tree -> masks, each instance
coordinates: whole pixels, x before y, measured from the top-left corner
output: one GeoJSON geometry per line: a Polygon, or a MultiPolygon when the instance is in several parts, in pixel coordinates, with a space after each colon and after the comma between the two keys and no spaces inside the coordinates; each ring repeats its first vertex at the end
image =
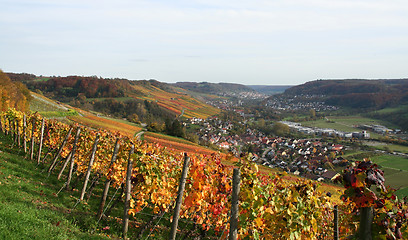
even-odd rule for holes
{"type": "Polygon", "coordinates": [[[29,102],[32,98],[28,90],[24,84],[17,82],[12,82],[9,77],[5,73],[0,70],[0,110],[4,111],[10,108],[15,108],[21,111],[27,111],[29,108],[29,102]]]}
{"type": "Polygon", "coordinates": [[[310,109],[310,116],[312,119],[316,119],[316,113],[315,109],[310,109]]]}
{"type": "Polygon", "coordinates": [[[273,133],[278,136],[284,136],[288,134],[289,132],[289,126],[285,124],[279,122],[275,122],[272,129],[273,133]]]}
{"type": "Polygon", "coordinates": [[[186,133],[184,128],[182,124],[181,124],[179,120],[175,119],[172,122],[170,119],[166,119],[165,124],[165,132],[170,135],[184,138],[186,137],[186,133]]]}
{"type": "Polygon", "coordinates": [[[139,118],[137,114],[133,113],[134,114],[130,114],[127,118],[130,122],[139,123],[140,123],[139,118]]]}

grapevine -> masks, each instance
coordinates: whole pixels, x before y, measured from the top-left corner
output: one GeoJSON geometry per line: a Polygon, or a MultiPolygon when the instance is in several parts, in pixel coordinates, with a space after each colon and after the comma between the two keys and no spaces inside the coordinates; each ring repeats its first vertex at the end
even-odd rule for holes
{"type": "MultiPolygon", "coordinates": [[[[44,147],[55,152],[59,148],[70,129],[81,129],[74,161],[77,176],[87,172],[91,151],[97,135],[99,139],[91,172],[97,178],[103,178],[110,182],[113,187],[118,189],[124,183],[130,148],[134,145],[135,149],[134,154],[130,156],[134,164],[131,177],[132,188],[129,213],[135,216],[147,208],[156,214],[171,212],[175,201],[184,158],[184,154],[159,145],[140,141],[125,135],[101,130],[96,130],[77,124],[69,125],[53,120],[45,119],[44,147]],[[111,163],[114,145],[119,138],[119,150],[115,161],[111,163]]],[[[239,222],[239,239],[322,239],[331,237],[333,204],[329,196],[316,191],[316,183],[308,180],[288,181],[279,174],[266,175],[259,172],[257,166],[248,155],[241,158],[236,164],[241,174],[241,182],[239,222]]],[[[232,177],[232,168],[221,164],[229,156],[214,154],[203,155],[196,153],[190,155],[190,164],[180,217],[192,221],[206,231],[210,230],[219,235],[228,228],[231,205],[232,177]]],[[[374,165],[365,162],[358,164],[357,169],[351,168],[346,171],[342,179],[345,183],[346,190],[343,199],[345,203],[339,206],[342,212],[340,233],[350,235],[356,231],[355,221],[346,213],[355,213],[359,207],[370,206],[376,207],[375,225],[381,227],[378,231],[385,236],[393,236],[398,237],[400,233],[406,234],[407,210],[407,201],[398,201],[393,194],[393,190],[384,186],[384,181],[381,171],[374,165]],[[369,189],[372,184],[380,187],[378,195],[369,189]]],[[[24,125],[24,113],[10,109],[0,114],[1,127],[6,131],[14,131],[11,122],[15,121],[21,132],[24,125]]],[[[26,115],[25,141],[31,141],[33,135],[36,142],[40,135],[40,125],[43,117],[35,113],[26,115]]],[[[72,133],[62,151],[61,157],[66,159],[72,151],[75,136],[72,133]]],[[[52,158],[43,158],[47,160],[41,164],[49,165],[52,158]]]]}

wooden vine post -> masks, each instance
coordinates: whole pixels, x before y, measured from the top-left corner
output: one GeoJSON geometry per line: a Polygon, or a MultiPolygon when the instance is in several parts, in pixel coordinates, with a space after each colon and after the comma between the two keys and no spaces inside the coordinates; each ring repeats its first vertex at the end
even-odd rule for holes
{"type": "Polygon", "coordinates": [[[32,126],[31,141],[30,156],[30,160],[33,160],[34,152],[34,148],[35,138],[34,136],[36,124],[35,118],[33,118],[32,121],[32,126]]]}
{"type": "Polygon", "coordinates": [[[24,153],[28,152],[27,151],[27,144],[26,137],[27,133],[26,135],[27,125],[26,120],[26,116],[24,113],[23,118],[23,143],[24,153]]]}
{"type": "Polygon", "coordinates": [[[181,205],[182,203],[183,193],[185,188],[186,180],[188,172],[190,160],[186,152],[184,155],[184,161],[181,178],[180,179],[177,196],[176,203],[173,215],[173,220],[169,239],[174,240],[175,240],[177,231],[179,217],[181,205]]]}
{"type": "Polygon", "coordinates": [[[66,189],[69,190],[69,186],[72,179],[73,170],[75,161],[74,162],[75,157],[75,153],[77,146],[77,144],[81,130],[80,126],[79,128],[78,126],[75,138],[73,147],[72,151],[71,155],[72,154],[70,162],[70,166],[68,175],[66,185],[66,189]]]}
{"type": "Polygon", "coordinates": [[[15,139],[15,143],[17,143],[19,147],[19,128],[17,119],[14,119],[14,123],[15,139]]]}
{"type": "Polygon", "coordinates": [[[13,133],[14,143],[17,143],[17,132],[16,128],[17,124],[16,123],[16,119],[13,119],[12,125],[13,127],[13,133]]]}
{"type": "Polygon", "coordinates": [[[360,228],[359,232],[360,238],[358,239],[365,240],[372,240],[372,232],[373,212],[373,207],[363,207],[361,208],[360,209],[360,228]]]}
{"type": "Polygon", "coordinates": [[[240,182],[240,169],[238,168],[234,168],[233,171],[233,182],[232,195],[231,210],[230,227],[229,236],[229,240],[236,240],[238,236],[238,227],[239,207],[238,209],[239,203],[240,182]]]}
{"type": "Polygon", "coordinates": [[[21,146],[21,135],[19,123],[17,120],[17,141],[19,149],[21,146]]]}
{"type": "Polygon", "coordinates": [[[42,119],[41,127],[41,131],[40,140],[38,152],[37,157],[37,164],[39,165],[40,163],[42,148],[43,143],[44,131],[45,118],[42,119]]]}
{"type": "Polygon", "coordinates": [[[68,132],[63,141],[61,144],[61,145],[50,166],[48,170],[49,176],[50,174],[54,168],[56,164],[58,158],[62,152],[62,151],[66,144],[71,133],[73,129],[72,127],[71,127],[68,132]]]}
{"type": "MultiPolygon", "coordinates": [[[[108,193],[112,180],[111,180],[108,178],[105,183],[104,190],[101,199],[98,212],[97,213],[97,219],[100,220],[102,216],[103,212],[103,209],[105,205],[108,193]]],[[[120,145],[119,142],[119,138],[117,138],[116,141],[114,149],[110,163],[108,167],[108,171],[112,166],[113,164],[116,160],[120,145]]],[[[109,177],[108,175],[107,177],[109,177]]]]}
{"type": "Polygon", "coordinates": [[[133,165],[132,156],[134,153],[134,144],[133,144],[130,151],[129,156],[127,168],[127,171],[125,184],[125,193],[124,210],[122,235],[124,239],[126,239],[128,230],[129,218],[130,201],[131,185],[132,165],[133,165]]]}
{"type": "Polygon", "coordinates": [[[335,205],[334,208],[334,240],[339,240],[339,233],[338,218],[338,205],[335,205]]]}
{"type": "Polygon", "coordinates": [[[4,132],[3,123],[2,122],[2,118],[0,114],[0,128],[2,132],[3,134],[4,132]]]}
{"type": "Polygon", "coordinates": [[[11,134],[13,141],[15,136],[14,131],[14,119],[9,121],[10,122],[9,126],[10,125],[11,134]]]}
{"type": "Polygon", "coordinates": [[[64,163],[63,162],[63,166],[61,168],[57,178],[59,180],[61,177],[68,163],[68,161],[69,163],[72,157],[72,150],[68,155],[64,163]]]}
{"type": "Polygon", "coordinates": [[[6,116],[5,121],[5,135],[9,135],[9,132],[10,124],[8,116],[6,116]]]}
{"type": "Polygon", "coordinates": [[[85,177],[85,179],[83,187],[81,192],[80,199],[82,201],[85,195],[86,190],[92,168],[94,161],[95,155],[97,148],[97,146],[99,142],[100,135],[98,134],[96,137],[93,147],[87,171],[85,177]]]}

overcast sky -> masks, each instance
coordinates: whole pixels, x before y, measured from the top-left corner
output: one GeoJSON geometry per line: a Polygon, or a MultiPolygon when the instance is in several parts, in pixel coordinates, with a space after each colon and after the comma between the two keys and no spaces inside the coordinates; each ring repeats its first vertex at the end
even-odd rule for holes
{"type": "Polygon", "coordinates": [[[134,79],[155,79],[165,82],[190,81],[226,82],[275,85],[298,84],[317,79],[368,78],[408,78],[408,1],[404,0],[183,0],[145,0],[0,0],[0,69],[7,72],[24,72],[37,74],[62,76],[73,75],[115,77],[134,79]]]}

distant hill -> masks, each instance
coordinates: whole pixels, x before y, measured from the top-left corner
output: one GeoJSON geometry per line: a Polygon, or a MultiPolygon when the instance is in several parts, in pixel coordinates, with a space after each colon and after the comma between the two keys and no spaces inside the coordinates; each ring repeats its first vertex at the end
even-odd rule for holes
{"type": "Polygon", "coordinates": [[[235,95],[236,93],[247,92],[254,92],[256,91],[247,86],[241,84],[229,83],[219,83],[199,82],[201,83],[193,82],[178,82],[174,84],[172,84],[172,85],[185,89],[196,92],[211,94],[222,96],[235,95]]]}
{"type": "Polygon", "coordinates": [[[403,104],[408,102],[408,79],[381,79],[377,80],[355,79],[347,79],[343,80],[320,80],[312,81],[286,89],[283,95],[288,96],[305,95],[318,96],[328,104],[338,106],[357,108],[371,108],[376,109],[403,104]]]}
{"type": "Polygon", "coordinates": [[[292,87],[292,85],[248,85],[246,86],[260,93],[262,93],[266,95],[272,95],[282,93],[287,89],[292,87]]]}

